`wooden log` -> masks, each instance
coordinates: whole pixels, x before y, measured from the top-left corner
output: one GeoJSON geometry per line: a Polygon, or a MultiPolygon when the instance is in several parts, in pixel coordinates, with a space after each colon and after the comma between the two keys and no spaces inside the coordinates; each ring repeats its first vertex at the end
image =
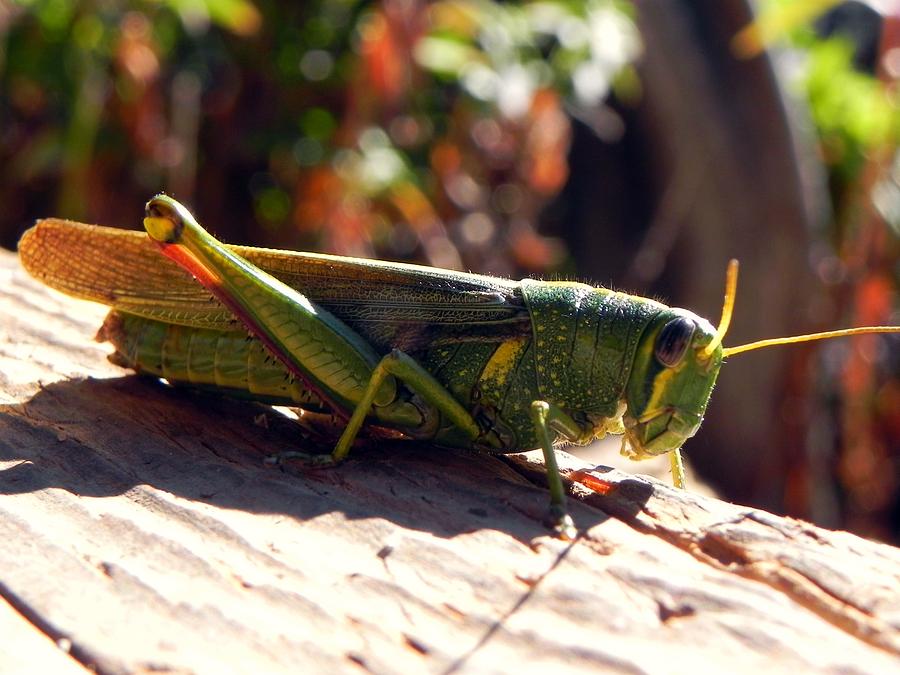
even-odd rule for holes
{"type": "Polygon", "coordinates": [[[91,341],[105,309],[55,294],[26,277],[13,254],[0,252],[0,596],[0,672],[20,669],[207,672],[550,672],[555,671],[668,672],[838,671],[884,673],[900,669],[900,551],[889,546],[675,489],[649,478],[592,467],[561,452],[564,470],[599,490],[572,483],[572,513],[582,533],[574,543],[552,539],[542,525],[547,499],[539,453],[501,459],[394,441],[359,453],[337,469],[307,472],[266,466],[265,456],[297,447],[298,425],[270,408],[176,389],[128,374],[105,361],[108,347],[91,341]]]}

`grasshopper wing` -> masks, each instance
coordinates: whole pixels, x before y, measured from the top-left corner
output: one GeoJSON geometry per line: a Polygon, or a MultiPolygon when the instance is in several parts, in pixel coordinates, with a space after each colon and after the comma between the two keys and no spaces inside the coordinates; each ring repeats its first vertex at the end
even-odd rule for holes
{"type": "Polygon", "coordinates": [[[44,219],[24,233],[19,242],[18,249],[20,260],[30,274],[48,286],[72,296],[105,304],[120,310],[148,318],[202,328],[226,328],[233,324],[233,319],[224,307],[174,263],[160,254],[157,247],[144,233],[90,225],[57,219],[44,219]]]}
{"type": "MultiPolygon", "coordinates": [[[[323,305],[381,348],[395,346],[410,350],[440,341],[493,340],[528,334],[531,325],[516,281],[414,265],[328,255],[230,245],[234,252],[323,305]]],[[[173,262],[163,256],[144,233],[83,224],[59,219],[44,219],[25,233],[19,243],[19,254],[26,271],[49,286],[73,296],[106,304],[115,309],[147,318],[194,327],[218,329],[234,328],[235,320],[231,313],[173,262]]]]}

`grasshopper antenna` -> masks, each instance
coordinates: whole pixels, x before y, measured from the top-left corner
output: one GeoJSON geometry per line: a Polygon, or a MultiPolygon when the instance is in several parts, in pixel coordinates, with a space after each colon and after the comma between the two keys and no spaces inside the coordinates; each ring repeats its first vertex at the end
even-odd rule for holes
{"type": "MultiPolygon", "coordinates": [[[[875,333],[900,333],[900,326],[865,326],[806,334],[794,336],[765,339],[733,347],[723,347],[722,354],[723,358],[749,351],[779,345],[797,343],[855,335],[875,333]]],[[[714,339],[704,350],[704,356],[708,359],[721,342],[728,328],[732,314],[736,292],[738,268],[738,262],[735,258],[728,263],[725,298],[721,320],[714,339]]]]}
{"type": "MultiPolygon", "coordinates": [[[[854,335],[876,333],[900,333],[900,326],[866,326],[785,337],[765,339],[733,347],[723,347],[722,354],[723,358],[749,351],[779,345],[797,343],[854,335]]],[[[729,260],[726,276],[726,288],[722,314],[716,334],[711,342],[704,348],[703,356],[708,359],[722,342],[730,324],[735,301],[739,265],[736,259],[729,260]]]]}
{"type": "Polygon", "coordinates": [[[866,326],[807,334],[795,336],[765,339],[733,347],[727,347],[723,349],[723,358],[736,354],[762,348],[778,345],[796,343],[854,335],[874,333],[900,333],[900,326],[866,326]]]}
{"type": "Polygon", "coordinates": [[[726,275],[726,284],[724,302],[720,321],[715,335],[712,341],[704,348],[702,356],[705,359],[710,358],[715,350],[721,343],[729,327],[732,317],[736,294],[739,264],[737,259],[731,259],[728,264],[726,275]]]}

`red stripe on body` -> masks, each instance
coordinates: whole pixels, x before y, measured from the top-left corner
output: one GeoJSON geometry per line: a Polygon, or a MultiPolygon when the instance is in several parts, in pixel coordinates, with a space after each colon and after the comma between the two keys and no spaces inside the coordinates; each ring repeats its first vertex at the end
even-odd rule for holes
{"type": "Polygon", "coordinates": [[[208,267],[183,245],[156,241],[157,244],[164,255],[189,272],[208,290],[233,313],[253,337],[260,340],[272,355],[277,359],[308,388],[331,406],[337,416],[345,420],[349,420],[350,414],[337,404],[333,399],[312,382],[309,376],[294,365],[290,356],[261,329],[258,322],[234,300],[233,296],[229,294],[220,276],[208,267]]]}

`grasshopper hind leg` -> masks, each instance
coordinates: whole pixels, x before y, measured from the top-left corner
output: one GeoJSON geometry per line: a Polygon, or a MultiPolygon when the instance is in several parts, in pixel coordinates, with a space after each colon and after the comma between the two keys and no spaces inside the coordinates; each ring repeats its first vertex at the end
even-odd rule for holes
{"type": "MultiPolygon", "coordinates": [[[[294,420],[301,438],[301,445],[309,448],[332,447],[338,437],[343,426],[340,420],[336,419],[331,413],[321,412],[312,412],[300,407],[289,406],[298,418],[294,420]]],[[[330,453],[305,452],[301,450],[286,450],[271,454],[265,457],[264,462],[267,466],[283,466],[289,462],[300,468],[326,468],[336,465],[330,453]]]]}
{"type": "Polygon", "coordinates": [[[361,428],[374,406],[377,419],[377,396],[386,380],[395,378],[420,395],[428,405],[443,416],[471,440],[477,439],[482,432],[469,412],[427,371],[411,357],[400,350],[394,349],[380,361],[374,369],[361,398],[355,407],[331,455],[320,455],[289,451],[278,455],[275,461],[296,460],[312,468],[318,468],[336,465],[346,458],[361,428]]]}
{"type": "Polygon", "coordinates": [[[328,468],[336,466],[340,461],[334,459],[333,455],[329,453],[323,454],[317,454],[305,453],[298,451],[286,451],[268,456],[264,461],[267,465],[274,466],[279,466],[288,461],[294,462],[305,468],[313,469],[328,468]]]}
{"type": "MultiPolygon", "coordinates": [[[[297,450],[282,451],[271,455],[265,459],[265,464],[273,466],[279,466],[289,462],[293,465],[308,469],[321,469],[334,467],[342,463],[349,453],[361,427],[361,422],[352,426],[346,425],[337,442],[337,445],[332,452],[310,453],[297,450]]],[[[376,389],[380,382],[369,388],[376,389]]],[[[365,418],[365,409],[360,417],[365,418]]]]}

